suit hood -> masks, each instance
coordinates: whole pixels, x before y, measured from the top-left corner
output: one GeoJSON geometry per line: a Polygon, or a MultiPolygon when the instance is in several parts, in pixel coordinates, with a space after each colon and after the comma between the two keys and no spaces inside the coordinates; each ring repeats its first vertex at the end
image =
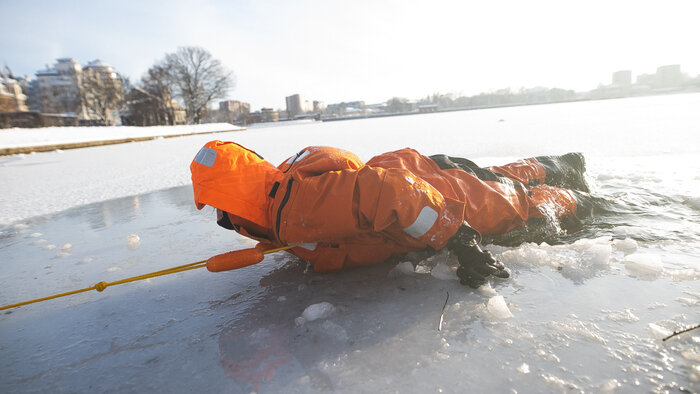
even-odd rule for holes
{"type": "Polygon", "coordinates": [[[280,171],[255,152],[235,143],[215,140],[207,143],[199,151],[190,165],[195,203],[198,209],[202,209],[206,204],[246,219],[266,228],[270,228],[270,220],[268,212],[268,194],[275,179],[281,176],[280,171]]]}

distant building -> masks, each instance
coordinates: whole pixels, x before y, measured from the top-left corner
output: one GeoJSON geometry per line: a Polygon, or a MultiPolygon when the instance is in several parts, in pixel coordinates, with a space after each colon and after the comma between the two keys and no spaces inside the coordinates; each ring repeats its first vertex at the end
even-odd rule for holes
{"type": "Polygon", "coordinates": [[[353,101],[351,102],[345,102],[330,104],[326,107],[325,112],[327,114],[334,116],[357,115],[365,112],[366,105],[364,101],[353,101]]]}
{"type": "Polygon", "coordinates": [[[421,113],[427,113],[438,112],[439,109],[437,104],[426,104],[422,105],[418,105],[418,111],[421,113]]]}
{"type": "Polygon", "coordinates": [[[326,107],[325,103],[321,101],[315,100],[313,102],[313,112],[319,113],[323,113],[325,111],[326,107]]]}
{"type": "MultiPolygon", "coordinates": [[[[81,123],[86,124],[100,122],[101,117],[85,104],[85,100],[91,98],[83,95],[88,94],[83,87],[83,81],[89,78],[95,78],[102,87],[110,87],[116,90],[121,94],[121,80],[111,65],[105,63],[98,59],[88,63],[84,68],[74,58],[59,58],[53,67],[47,66],[45,70],[36,71],[37,82],[35,86],[29,86],[30,90],[35,88],[38,105],[32,104],[32,108],[44,113],[69,114],[76,114],[81,123]]],[[[109,108],[107,116],[114,121],[118,120],[117,108],[109,108]]]]}
{"type": "Polygon", "coordinates": [[[240,123],[247,124],[250,111],[250,104],[239,101],[233,100],[219,102],[219,117],[221,121],[232,123],[240,123]]]}
{"type": "Polygon", "coordinates": [[[159,95],[155,95],[145,89],[138,87],[134,87],[127,95],[125,99],[126,110],[121,113],[121,121],[123,125],[138,126],[171,125],[178,125],[185,124],[186,120],[186,110],[180,107],[175,100],[171,99],[169,94],[165,91],[159,95]]]}
{"type": "Polygon", "coordinates": [[[665,65],[657,68],[655,83],[655,88],[676,88],[681,86],[683,82],[683,76],[681,72],[680,65],[665,65]]]}
{"type": "Polygon", "coordinates": [[[262,108],[261,111],[261,118],[262,122],[275,122],[279,121],[279,116],[278,112],[271,108],[262,108]]]}
{"type": "Polygon", "coordinates": [[[7,76],[0,75],[0,112],[28,111],[28,107],[26,104],[27,96],[23,94],[21,85],[18,81],[7,76]]]}
{"type": "Polygon", "coordinates": [[[637,76],[636,83],[638,85],[644,85],[649,87],[650,88],[655,85],[656,75],[654,74],[642,74],[637,76]]]}
{"type": "Polygon", "coordinates": [[[234,113],[245,114],[250,114],[250,104],[234,100],[228,100],[219,102],[219,109],[223,111],[234,113]]]}
{"type": "Polygon", "coordinates": [[[38,83],[39,93],[40,111],[44,113],[69,113],[78,114],[83,113],[80,98],[79,86],[81,80],[82,68],[78,62],[72,58],[60,58],[52,69],[48,67],[44,70],[36,72],[38,83]]]}
{"type": "Polygon", "coordinates": [[[630,70],[624,70],[620,71],[612,73],[612,84],[621,87],[627,87],[631,86],[632,80],[632,74],[630,70]]]}
{"type": "Polygon", "coordinates": [[[302,106],[303,101],[299,94],[294,94],[286,97],[286,107],[287,113],[289,118],[292,119],[298,115],[305,112],[302,106]]]}

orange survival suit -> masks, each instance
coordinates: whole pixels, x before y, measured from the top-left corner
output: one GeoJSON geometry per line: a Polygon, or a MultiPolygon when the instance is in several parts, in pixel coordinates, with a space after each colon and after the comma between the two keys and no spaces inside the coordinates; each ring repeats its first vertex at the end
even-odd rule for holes
{"type": "Polygon", "coordinates": [[[535,159],[528,159],[500,167],[489,168],[502,176],[495,180],[482,180],[476,175],[459,168],[449,168],[409,148],[377,155],[365,164],[355,155],[342,149],[314,146],[305,148],[275,168],[255,152],[232,142],[210,141],[198,152],[191,165],[194,199],[198,210],[208,205],[226,213],[236,231],[248,237],[277,246],[303,243],[288,251],[314,264],[315,271],[326,272],[381,262],[392,255],[430,247],[441,250],[464,222],[483,234],[501,234],[523,225],[529,218],[542,217],[544,212],[558,216],[575,215],[577,206],[574,194],[565,189],[545,185],[546,169],[535,159]]]}

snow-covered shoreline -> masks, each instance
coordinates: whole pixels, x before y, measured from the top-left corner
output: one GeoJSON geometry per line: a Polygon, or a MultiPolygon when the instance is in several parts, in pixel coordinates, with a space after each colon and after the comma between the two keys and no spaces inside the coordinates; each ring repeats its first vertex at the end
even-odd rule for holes
{"type": "Polygon", "coordinates": [[[244,130],[244,128],[227,123],[208,123],[210,124],[141,127],[135,126],[81,127],[52,127],[31,129],[15,128],[0,131],[0,152],[5,154],[26,153],[30,151],[64,149],[75,147],[91,146],[122,142],[129,142],[161,137],[170,137],[197,134],[201,134],[244,130]],[[44,146],[48,149],[39,149],[44,146]]]}

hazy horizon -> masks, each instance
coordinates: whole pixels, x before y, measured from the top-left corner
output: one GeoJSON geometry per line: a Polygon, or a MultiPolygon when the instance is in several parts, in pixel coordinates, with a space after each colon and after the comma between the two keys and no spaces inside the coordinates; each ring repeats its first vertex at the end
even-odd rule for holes
{"type": "Polygon", "coordinates": [[[590,1],[578,9],[570,3],[543,1],[524,3],[515,1],[465,2],[438,1],[430,3],[388,1],[377,4],[369,1],[316,3],[311,1],[259,3],[246,0],[232,4],[221,1],[206,1],[197,3],[154,1],[143,4],[132,1],[104,4],[82,1],[65,4],[41,1],[23,4],[0,0],[0,10],[5,17],[0,29],[0,61],[18,75],[32,75],[62,57],[73,57],[82,64],[99,58],[136,83],[151,65],[179,46],[202,46],[236,74],[237,85],[228,98],[249,102],[254,110],[263,107],[284,108],[284,97],[298,92],[306,99],[333,102],[360,100],[370,103],[385,101],[395,96],[417,99],[437,92],[471,95],[498,89],[543,86],[586,91],[610,82],[613,71],[631,70],[633,77],[654,72],[660,66],[679,63],[684,74],[700,75],[700,53],[694,50],[700,29],[694,20],[700,5],[692,1],[667,0],[661,8],[655,3],[590,1]]]}

